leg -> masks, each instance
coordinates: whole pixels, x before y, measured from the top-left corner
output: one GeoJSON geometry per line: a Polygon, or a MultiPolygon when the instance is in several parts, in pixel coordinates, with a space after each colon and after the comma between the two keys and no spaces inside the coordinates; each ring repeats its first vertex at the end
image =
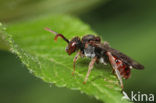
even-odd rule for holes
{"type": "Polygon", "coordinates": [[[89,65],[89,68],[84,81],[83,83],[85,84],[87,82],[88,78],[88,76],[89,76],[91,71],[93,68],[95,61],[96,63],[97,57],[94,57],[91,61],[89,65]]]}
{"type": "Polygon", "coordinates": [[[112,74],[115,74],[114,68],[112,71],[112,74]]]}
{"type": "Polygon", "coordinates": [[[80,51],[78,51],[78,52],[74,58],[73,61],[73,70],[72,75],[74,75],[75,69],[75,65],[79,55],[80,55],[80,51]]]}
{"type": "Polygon", "coordinates": [[[121,75],[120,74],[120,73],[117,68],[119,67],[117,66],[114,58],[110,52],[107,52],[107,55],[109,58],[110,63],[115,72],[118,79],[120,83],[121,87],[122,88],[123,88],[123,84],[121,75]]]}
{"type": "Polygon", "coordinates": [[[80,57],[84,57],[85,56],[82,52],[81,50],[80,52],[80,57]]]}

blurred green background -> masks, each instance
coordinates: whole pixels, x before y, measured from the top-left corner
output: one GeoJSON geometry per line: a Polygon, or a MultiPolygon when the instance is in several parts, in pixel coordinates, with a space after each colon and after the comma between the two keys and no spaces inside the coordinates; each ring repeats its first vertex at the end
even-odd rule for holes
{"type": "MultiPolygon", "coordinates": [[[[145,93],[149,93],[156,94],[156,68],[155,64],[156,42],[156,1],[154,0],[146,1],[148,0],[104,0],[106,1],[98,0],[90,0],[92,1],[84,0],[75,1],[73,0],[37,0],[32,1],[30,0],[0,0],[0,21],[7,23],[10,23],[19,19],[25,19],[41,15],[53,14],[54,15],[59,13],[70,14],[77,16],[86,23],[90,25],[92,29],[98,33],[104,40],[109,41],[111,46],[125,53],[141,63],[145,66],[145,69],[141,71],[139,70],[132,70],[132,75],[130,79],[124,81],[125,87],[125,91],[130,95],[130,91],[145,93]]],[[[0,103],[64,103],[73,103],[71,102],[80,103],[100,103],[100,101],[95,100],[95,99],[84,94],[82,94],[78,91],[72,91],[68,89],[64,88],[58,88],[51,84],[47,84],[30,74],[26,68],[15,55],[10,53],[11,52],[6,51],[1,48],[0,53],[0,103]]],[[[3,41],[1,39],[1,46],[3,41]]]]}

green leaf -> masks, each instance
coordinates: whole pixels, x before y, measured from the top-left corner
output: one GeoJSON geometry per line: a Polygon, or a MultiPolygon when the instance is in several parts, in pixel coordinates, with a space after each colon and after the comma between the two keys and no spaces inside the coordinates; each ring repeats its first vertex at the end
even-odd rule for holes
{"type": "Polygon", "coordinates": [[[6,29],[2,24],[0,21],[0,50],[4,50],[8,51],[9,47],[8,42],[6,40],[5,35],[3,35],[1,31],[5,30],[6,29]]]}
{"type": "Polygon", "coordinates": [[[106,103],[125,103],[129,102],[125,100],[121,100],[122,96],[120,87],[116,78],[111,71],[111,67],[102,65],[101,64],[95,65],[92,71],[88,81],[85,85],[82,83],[85,77],[90,59],[84,58],[79,59],[76,65],[76,72],[74,76],[72,76],[74,54],[70,56],[65,52],[66,42],[59,38],[57,42],[53,41],[54,35],[44,30],[45,27],[48,27],[59,33],[63,34],[70,39],[75,36],[79,36],[81,37],[87,34],[97,34],[91,30],[89,26],[80,21],[78,18],[67,16],[59,15],[61,16],[51,16],[35,18],[27,21],[21,21],[17,23],[11,24],[8,26],[6,31],[2,31],[8,38],[12,52],[18,55],[22,62],[26,65],[30,72],[34,74],[34,75],[48,83],[51,83],[59,87],[65,87],[69,88],[73,90],[78,90],[88,95],[93,96],[98,99],[106,103]]]}

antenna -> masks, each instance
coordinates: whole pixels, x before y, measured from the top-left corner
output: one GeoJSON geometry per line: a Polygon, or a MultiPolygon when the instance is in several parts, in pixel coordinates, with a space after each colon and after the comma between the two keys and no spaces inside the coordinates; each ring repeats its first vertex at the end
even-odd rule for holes
{"type": "Polygon", "coordinates": [[[45,30],[50,32],[56,35],[54,39],[56,42],[57,40],[57,38],[60,37],[66,41],[68,44],[69,42],[70,41],[61,34],[58,34],[58,33],[54,31],[49,28],[46,27],[45,30]]]}

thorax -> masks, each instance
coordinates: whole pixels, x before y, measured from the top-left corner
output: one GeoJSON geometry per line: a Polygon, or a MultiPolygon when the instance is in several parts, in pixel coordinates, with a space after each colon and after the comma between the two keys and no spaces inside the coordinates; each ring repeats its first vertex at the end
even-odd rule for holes
{"type": "Polygon", "coordinates": [[[95,49],[95,47],[89,45],[85,48],[84,48],[83,52],[86,57],[92,58],[96,56],[95,49]]]}

